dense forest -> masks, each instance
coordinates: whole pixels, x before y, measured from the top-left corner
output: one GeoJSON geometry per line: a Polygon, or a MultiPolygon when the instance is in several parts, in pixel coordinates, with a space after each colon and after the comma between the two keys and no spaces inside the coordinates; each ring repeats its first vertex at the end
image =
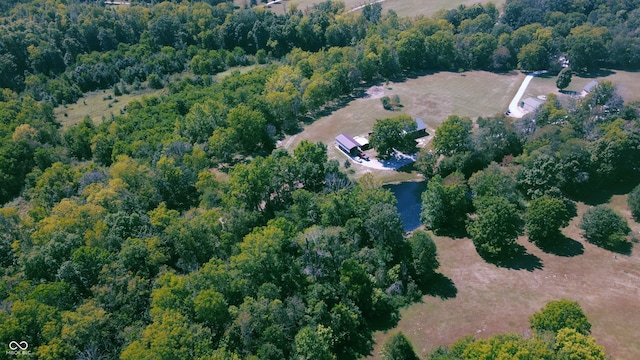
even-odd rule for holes
{"type": "MultiPolygon", "coordinates": [[[[390,328],[398,320],[399,308],[435,291],[432,280],[438,276],[437,250],[427,231],[405,235],[393,195],[368,175],[354,182],[341,171],[337,162],[328,160],[325,144],[303,142],[291,153],[274,147],[278,140],[364,85],[430,70],[561,70],[560,56],[567,57],[574,72],[590,72],[602,67],[633,69],[640,67],[640,3],[634,1],[577,0],[573,1],[507,0],[503,10],[489,3],[441,11],[433,18],[401,18],[372,4],[361,13],[348,13],[341,2],[325,2],[303,11],[293,6],[282,16],[261,8],[236,9],[231,3],[215,1],[132,2],[131,6],[108,7],[91,0],[3,1],[0,5],[0,157],[0,305],[0,343],[27,341],[31,352],[41,359],[358,359],[373,351],[373,330],[390,328]],[[116,95],[144,87],[169,89],[166,95],[145,97],[129,103],[123,113],[95,124],[89,119],[63,130],[52,113],[55,106],[76,103],[86,92],[111,88],[116,95]],[[254,69],[215,80],[211,75],[248,64],[254,69]]],[[[503,116],[476,119],[477,128],[470,127],[471,120],[452,115],[437,132],[433,147],[422,151],[417,167],[429,180],[422,217],[427,228],[437,233],[470,235],[483,255],[497,262],[515,247],[514,238],[524,230],[541,247],[571,213],[572,201],[592,189],[638,182],[640,141],[638,104],[624,104],[611,83],[601,83],[590,96],[564,105],[552,97],[538,112],[515,123],[503,116]],[[555,229],[542,226],[548,208],[561,215],[555,229]],[[507,228],[492,227],[494,217],[513,219],[507,228]]],[[[623,223],[609,234],[594,230],[593,243],[619,251],[625,244],[623,223]]],[[[616,216],[605,209],[582,221],[586,230],[602,219],[610,224],[616,216]]],[[[567,348],[558,345],[548,358],[566,358],[567,348]]],[[[441,348],[442,358],[460,359],[462,353],[441,348]]],[[[561,339],[580,336],[563,331],[561,339]]]]}

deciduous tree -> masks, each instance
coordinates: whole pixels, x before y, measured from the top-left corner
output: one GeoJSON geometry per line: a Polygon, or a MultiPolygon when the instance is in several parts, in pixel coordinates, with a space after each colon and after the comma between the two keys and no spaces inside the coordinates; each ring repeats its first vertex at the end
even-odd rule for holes
{"type": "Polygon", "coordinates": [[[584,335],[588,335],[591,329],[591,325],[586,316],[577,302],[572,301],[565,299],[554,301],[549,301],[541,311],[533,314],[529,319],[530,327],[538,332],[546,331],[550,331],[557,334],[562,328],[571,328],[584,335]]]}
{"type": "Polygon", "coordinates": [[[403,114],[395,117],[380,120],[376,120],[370,140],[371,146],[377,150],[380,158],[387,159],[393,156],[395,150],[410,154],[415,153],[416,147],[416,142],[410,135],[416,128],[416,123],[409,115],[403,114]]]}
{"type": "Polygon", "coordinates": [[[626,237],[631,231],[625,219],[611,208],[605,205],[599,205],[586,211],[579,226],[584,232],[584,237],[593,244],[607,248],[614,248],[626,242],[626,237]]]}
{"type": "Polygon", "coordinates": [[[412,265],[414,271],[417,277],[418,281],[425,281],[431,276],[440,265],[437,256],[437,250],[436,245],[428,233],[424,231],[415,231],[409,238],[408,240],[411,250],[413,260],[412,265]]]}
{"type": "Polygon", "coordinates": [[[426,189],[422,195],[422,205],[421,220],[428,228],[438,232],[442,231],[445,232],[450,231],[457,232],[464,228],[464,225],[467,215],[471,210],[471,200],[467,197],[468,189],[464,177],[461,173],[457,172],[443,179],[438,175],[434,176],[428,183],[426,189]]]}
{"type": "Polygon", "coordinates": [[[387,338],[381,349],[380,355],[383,360],[419,360],[411,344],[401,331],[391,336],[388,340],[387,338]]]}
{"type": "Polygon", "coordinates": [[[567,226],[570,220],[568,211],[565,203],[561,200],[544,195],[531,201],[527,209],[525,217],[527,233],[530,241],[539,244],[548,244],[552,242],[560,235],[560,228],[567,226]]]}
{"type": "Polygon", "coordinates": [[[628,206],[633,216],[636,221],[640,220],[640,185],[637,185],[628,196],[628,206]]]}
{"type": "Polygon", "coordinates": [[[507,255],[513,252],[516,241],[520,228],[520,224],[521,220],[516,207],[505,199],[501,197],[490,196],[477,199],[475,203],[477,211],[477,219],[471,222],[467,226],[467,230],[473,241],[478,252],[482,255],[494,258],[507,255]]]}
{"type": "Polygon", "coordinates": [[[455,115],[451,115],[436,129],[436,133],[432,143],[437,153],[448,156],[466,151],[470,148],[470,138],[472,126],[472,121],[467,117],[459,117],[455,115]]]}
{"type": "Polygon", "coordinates": [[[555,341],[556,352],[558,359],[567,360],[604,360],[607,358],[602,347],[596,344],[594,338],[590,336],[587,336],[572,328],[564,328],[558,331],[555,341]]]}

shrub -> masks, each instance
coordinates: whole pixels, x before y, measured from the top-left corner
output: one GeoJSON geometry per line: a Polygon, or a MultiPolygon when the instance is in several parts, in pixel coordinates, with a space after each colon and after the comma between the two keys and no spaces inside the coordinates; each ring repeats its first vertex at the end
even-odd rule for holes
{"type": "Polygon", "coordinates": [[[580,228],[584,231],[584,236],[589,242],[601,247],[610,248],[614,248],[626,242],[626,237],[629,233],[630,229],[625,219],[608,206],[600,205],[586,211],[580,224],[580,228]]]}

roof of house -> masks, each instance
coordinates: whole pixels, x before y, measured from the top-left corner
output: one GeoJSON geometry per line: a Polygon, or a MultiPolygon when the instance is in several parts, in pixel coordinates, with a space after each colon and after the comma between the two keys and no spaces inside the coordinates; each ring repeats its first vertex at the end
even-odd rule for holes
{"type": "Polygon", "coordinates": [[[339,134],[335,139],[338,144],[350,151],[354,148],[358,147],[361,145],[359,143],[350,136],[345,134],[339,134]]]}
{"type": "Polygon", "coordinates": [[[530,97],[523,100],[523,105],[522,107],[528,110],[533,110],[537,109],[540,105],[544,103],[544,101],[536,98],[530,97]]]}
{"type": "Polygon", "coordinates": [[[353,138],[359,145],[360,146],[364,146],[369,144],[369,141],[365,138],[361,136],[354,136],[353,138]]]}
{"type": "Polygon", "coordinates": [[[588,84],[584,86],[583,90],[588,93],[592,91],[593,89],[594,88],[600,84],[596,81],[594,80],[588,83],[588,84]]]}
{"type": "Polygon", "coordinates": [[[417,128],[416,127],[416,131],[425,131],[426,129],[426,125],[422,119],[420,118],[416,118],[415,120],[417,128]]]}

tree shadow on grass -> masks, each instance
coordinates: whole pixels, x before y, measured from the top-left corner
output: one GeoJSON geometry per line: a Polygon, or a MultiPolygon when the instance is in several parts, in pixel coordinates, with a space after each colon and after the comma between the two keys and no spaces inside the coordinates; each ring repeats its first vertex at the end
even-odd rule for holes
{"type": "Polygon", "coordinates": [[[404,165],[395,170],[398,172],[408,173],[412,173],[415,169],[414,166],[414,162],[411,162],[411,163],[404,165]]]}
{"type": "Polygon", "coordinates": [[[627,255],[627,256],[631,255],[632,250],[633,246],[632,242],[627,241],[623,241],[613,246],[602,246],[602,248],[623,255],[627,255]]]}
{"type": "Polygon", "coordinates": [[[450,237],[454,239],[460,239],[468,237],[469,235],[464,225],[459,225],[457,226],[449,226],[444,228],[434,229],[434,233],[439,236],[443,236],[450,237]]]}
{"type": "Polygon", "coordinates": [[[419,287],[421,291],[424,295],[436,296],[444,300],[454,298],[457,296],[457,289],[455,285],[451,279],[444,275],[440,273],[435,273],[422,283],[419,287]]]}
{"type": "Polygon", "coordinates": [[[632,191],[640,182],[640,177],[635,176],[631,176],[626,178],[621,178],[616,181],[605,183],[601,183],[581,189],[575,193],[569,195],[572,200],[584,202],[585,204],[592,205],[598,205],[606,203],[610,201],[612,196],[626,194],[632,191]]]}
{"type": "Polygon", "coordinates": [[[586,71],[578,72],[578,76],[585,78],[591,78],[604,77],[615,74],[617,72],[607,69],[602,69],[598,68],[600,69],[593,69],[586,71]]]}
{"type": "Polygon", "coordinates": [[[499,267],[515,270],[526,270],[531,272],[537,269],[542,269],[543,265],[541,259],[535,255],[528,253],[522,245],[516,244],[516,246],[511,252],[497,256],[488,256],[484,253],[479,255],[486,261],[499,267]]]}
{"type": "Polygon", "coordinates": [[[560,234],[551,239],[544,243],[537,244],[538,246],[543,252],[559,256],[566,257],[572,257],[580,255],[584,253],[584,246],[579,242],[567,237],[562,234],[560,234]]]}

